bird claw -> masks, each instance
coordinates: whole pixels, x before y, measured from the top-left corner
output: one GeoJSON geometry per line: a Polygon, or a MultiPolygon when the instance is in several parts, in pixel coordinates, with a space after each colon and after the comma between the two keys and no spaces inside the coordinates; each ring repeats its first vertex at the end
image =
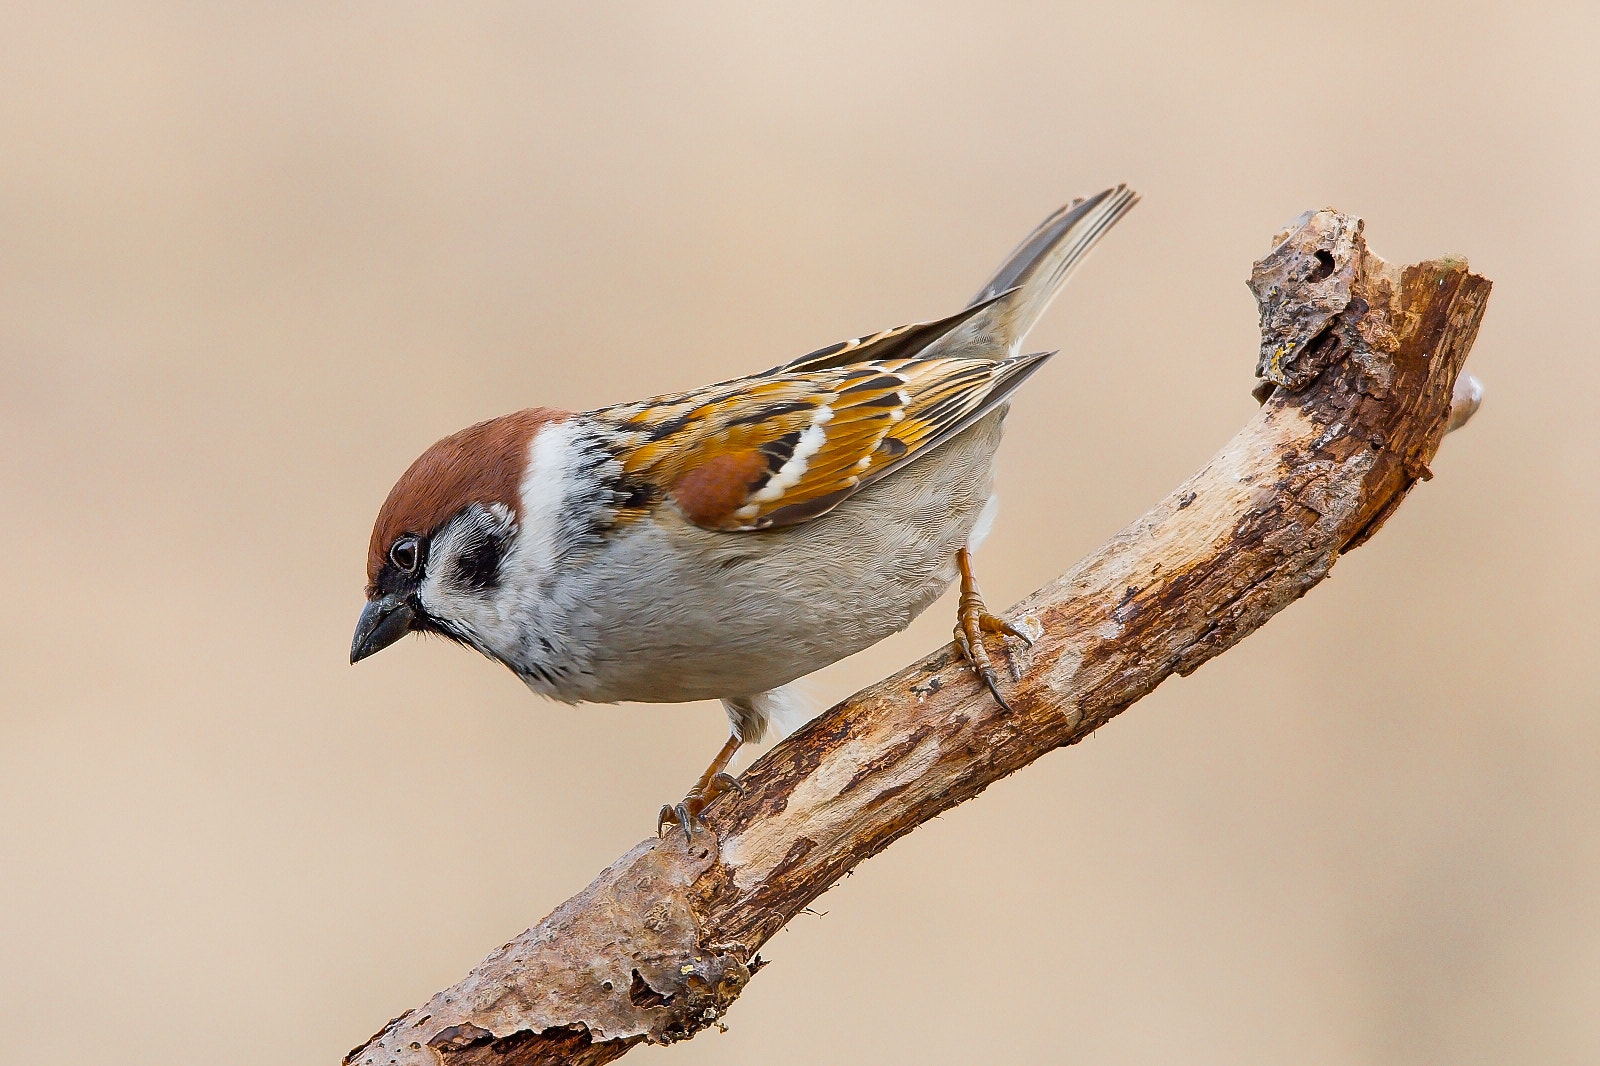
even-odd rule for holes
{"type": "Polygon", "coordinates": [[[1013,710],[999,690],[997,674],[992,668],[986,667],[979,671],[981,676],[996,702],[1008,713],[1013,710]]]}
{"type": "Polygon", "coordinates": [[[668,804],[662,806],[658,815],[657,835],[659,840],[674,826],[682,828],[687,840],[692,840],[694,830],[707,828],[699,815],[711,802],[726,792],[731,791],[743,794],[744,790],[735,777],[724,772],[719,772],[713,775],[676,805],[668,804]]]}
{"type": "Polygon", "coordinates": [[[979,615],[979,623],[984,632],[996,632],[1019,639],[1027,646],[1031,647],[1035,639],[1025,631],[1018,628],[1010,622],[997,616],[985,612],[979,615]]]}
{"type": "Polygon", "coordinates": [[[664,804],[659,811],[657,829],[658,839],[662,838],[675,826],[683,830],[687,841],[692,841],[694,828],[706,828],[698,815],[707,801],[698,794],[692,793],[676,805],[664,804]]]}

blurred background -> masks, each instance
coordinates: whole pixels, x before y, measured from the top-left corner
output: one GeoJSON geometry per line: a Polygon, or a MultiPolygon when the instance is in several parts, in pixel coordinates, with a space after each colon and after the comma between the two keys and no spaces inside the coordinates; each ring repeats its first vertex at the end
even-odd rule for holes
{"type": "MultiPolygon", "coordinates": [[[[629,1062],[1590,1063],[1600,1060],[1600,563],[1600,366],[1590,321],[1600,229],[1600,13],[1593,4],[813,4],[786,12],[745,4],[5,5],[0,23],[0,556],[7,560],[0,640],[0,1004],[8,1061],[21,1063],[330,1062],[556,906],[651,829],[725,736],[718,706],[565,708],[535,699],[507,672],[446,643],[413,640],[354,669],[347,664],[371,520],[393,480],[425,445],[468,423],[533,403],[581,409],[751,372],[840,338],[956,310],[1027,230],[1065,199],[1126,180],[1145,195],[1042,322],[1034,346],[1064,351],[1017,399],[999,464],[1004,509],[978,564],[991,603],[1008,604],[1058,573],[1189,475],[1251,415],[1257,319],[1243,279],[1278,227],[1308,207],[1361,213],[1373,248],[1398,263],[1459,252],[1496,285],[1472,361],[1487,402],[1381,534],[1263,631],[1190,678],[1172,681],[1082,745],[1049,756],[866,863],[762,951],[772,962],[716,1032],[629,1062]]],[[[897,638],[819,675],[813,688],[828,703],[949,639],[948,601],[897,638]]]]}

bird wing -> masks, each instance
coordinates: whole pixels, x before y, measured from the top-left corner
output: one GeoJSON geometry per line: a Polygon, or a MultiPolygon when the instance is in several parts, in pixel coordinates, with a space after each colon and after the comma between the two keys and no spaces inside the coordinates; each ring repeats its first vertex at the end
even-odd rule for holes
{"type": "Polygon", "coordinates": [[[798,372],[785,370],[595,413],[619,435],[616,456],[626,481],[654,484],[696,525],[722,531],[750,531],[794,525],[828,512],[855,492],[933,449],[993,409],[1052,353],[1000,359],[946,358],[877,359],[798,372]]]}

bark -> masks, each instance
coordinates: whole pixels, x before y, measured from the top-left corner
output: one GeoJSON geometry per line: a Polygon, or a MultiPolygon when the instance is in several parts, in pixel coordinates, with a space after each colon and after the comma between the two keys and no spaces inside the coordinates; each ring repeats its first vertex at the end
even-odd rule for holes
{"type": "Polygon", "coordinates": [[[344,1060],[349,1064],[602,1063],[643,1042],[672,1042],[716,1023],[760,966],[757,949],[847,871],[907,832],[1051,750],[1076,743],[1175,673],[1188,674],[1241,639],[1325,577],[1340,554],[1370,539],[1428,468],[1444,434],[1471,414],[1482,392],[1461,370],[1485,309],[1490,283],[1453,258],[1394,268],[1366,250],[1360,220],[1331,211],[1308,212],[1280,234],[1249,280],[1262,309],[1261,410],[1202,470],[1083,561],[1008,612],[1038,637],[1031,649],[1011,641],[1007,712],[948,646],[833,708],[757,762],[741,778],[745,793],[722,798],[705,813],[710,832],[642,842],[554,913],[489,956],[461,982],[394,1020],[344,1060]]]}

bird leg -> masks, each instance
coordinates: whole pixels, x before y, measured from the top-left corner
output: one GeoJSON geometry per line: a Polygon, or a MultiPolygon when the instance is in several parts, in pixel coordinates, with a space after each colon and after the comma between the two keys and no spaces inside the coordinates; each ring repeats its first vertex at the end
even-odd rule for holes
{"type": "Polygon", "coordinates": [[[699,814],[711,802],[728,790],[742,791],[735,778],[724,771],[742,744],[740,737],[734,733],[720,750],[706,771],[684,799],[675,805],[662,805],[658,817],[658,837],[671,825],[681,826],[687,839],[692,839],[693,826],[700,824],[699,814]]]}
{"type": "Polygon", "coordinates": [[[983,680],[998,703],[1009,712],[1010,707],[999,691],[997,674],[992,665],[983,641],[983,633],[998,633],[1016,637],[1031,645],[1032,639],[1007,621],[989,612],[983,600],[972,571],[969,550],[964,546],[955,553],[961,581],[957,620],[954,630],[955,641],[967,661],[983,680]]]}

